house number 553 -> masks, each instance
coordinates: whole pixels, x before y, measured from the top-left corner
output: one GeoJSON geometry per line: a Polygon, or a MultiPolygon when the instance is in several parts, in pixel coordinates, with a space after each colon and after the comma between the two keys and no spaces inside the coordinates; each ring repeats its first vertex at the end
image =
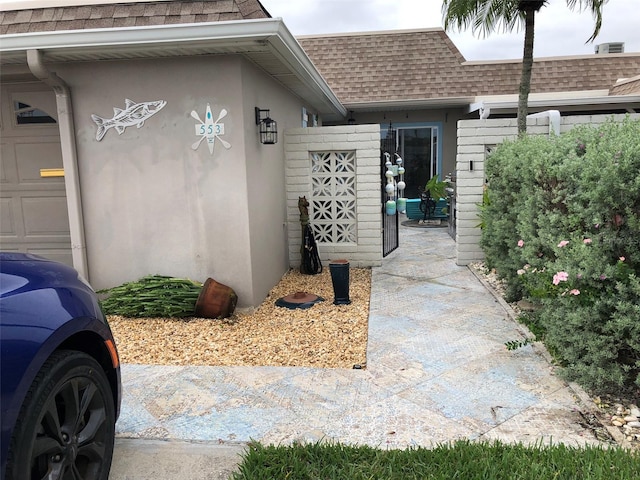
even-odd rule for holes
{"type": "Polygon", "coordinates": [[[224,124],[200,124],[196,126],[196,135],[220,135],[224,134],[224,124]]]}
{"type": "Polygon", "coordinates": [[[213,154],[215,141],[217,140],[228,150],[231,146],[228,142],[219,137],[225,133],[224,124],[219,121],[228,114],[226,109],[221,110],[216,120],[214,121],[210,105],[207,104],[205,116],[205,121],[201,120],[199,115],[194,109],[191,113],[191,116],[199,122],[195,126],[195,134],[201,138],[192,145],[192,149],[196,150],[205,139],[206,139],[210,154],[213,154]]]}

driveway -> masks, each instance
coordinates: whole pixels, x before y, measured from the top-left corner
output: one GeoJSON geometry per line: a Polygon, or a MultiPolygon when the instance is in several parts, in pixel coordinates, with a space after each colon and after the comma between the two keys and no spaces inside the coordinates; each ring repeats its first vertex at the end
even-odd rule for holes
{"type": "MultiPolygon", "coordinates": [[[[366,370],[271,367],[188,367],[123,365],[124,398],[121,418],[117,424],[118,449],[114,466],[114,476],[127,455],[130,437],[157,441],[140,445],[171,445],[173,441],[203,442],[172,445],[193,452],[195,461],[207,462],[207,449],[213,446],[231,447],[235,455],[241,445],[253,440],[278,444],[326,439],[385,448],[424,446],[465,438],[530,443],[564,443],[575,445],[598,444],[580,414],[593,408],[585,394],[556,375],[543,346],[537,343],[509,352],[504,343],[523,338],[525,330],[511,318],[507,309],[468,268],[455,265],[455,244],[444,229],[401,227],[400,248],[384,259],[381,267],[373,268],[366,370]]],[[[122,473],[112,478],[140,478],[136,462],[136,474],[122,473]]],[[[164,454],[148,453],[151,465],[164,454]]],[[[177,457],[175,463],[185,463],[177,457]]]]}

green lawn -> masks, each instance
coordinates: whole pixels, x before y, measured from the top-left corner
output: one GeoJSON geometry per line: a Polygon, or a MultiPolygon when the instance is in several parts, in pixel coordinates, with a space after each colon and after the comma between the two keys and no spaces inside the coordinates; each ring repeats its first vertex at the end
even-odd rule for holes
{"type": "Polygon", "coordinates": [[[640,452],[631,452],[615,447],[607,448],[597,447],[575,448],[562,445],[538,446],[508,445],[498,441],[491,443],[480,443],[468,441],[459,441],[449,445],[441,445],[431,449],[417,448],[402,450],[384,450],[367,447],[353,447],[332,443],[285,446],[264,446],[257,443],[251,444],[233,480],[261,479],[330,480],[391,479],[406,480],[415,479],[470,480],[479,479],[494,480],[507,479],[530,480],[593,480],[597,479],[628,480],[640,479],[640,452]]]}

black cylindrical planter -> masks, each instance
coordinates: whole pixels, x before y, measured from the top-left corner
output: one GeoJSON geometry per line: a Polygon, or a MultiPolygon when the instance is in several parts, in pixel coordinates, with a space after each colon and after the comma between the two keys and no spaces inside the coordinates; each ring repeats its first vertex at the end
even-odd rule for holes
{"type": "Polygon", "coordinates": [[[350,304],[352,302],[349,298],[349,262],[346,260],[336,260],[330,262],[329,266],[331,275],[334,293],[334,305],[350,304]]]}

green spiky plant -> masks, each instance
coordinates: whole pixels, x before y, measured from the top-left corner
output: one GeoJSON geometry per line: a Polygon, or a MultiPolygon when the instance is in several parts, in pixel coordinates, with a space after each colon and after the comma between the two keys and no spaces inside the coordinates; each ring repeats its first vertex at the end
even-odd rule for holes
{"type": "Polygon", "coordinates": [[[101,303],[104,313],[108,315],[119,315],[129,317],[189,317],[195,314],[196,303],[202,289],[202,284],[191,280],[158,275],[151,275],[110,289],[102,290],[97,293],[108,295],[101,303]]]}

